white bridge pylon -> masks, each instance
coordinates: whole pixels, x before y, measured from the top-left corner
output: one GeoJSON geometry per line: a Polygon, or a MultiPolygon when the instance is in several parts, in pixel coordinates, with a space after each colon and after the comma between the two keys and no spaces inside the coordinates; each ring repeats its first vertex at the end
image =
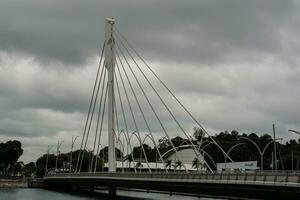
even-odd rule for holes
{"type": "Polygon", "coordinates": [[[114,28],[115,20],[111,18],[106,18],[105,29],[105,59],[104,61],[106,69],[108,73],[108,79],[107,83],[108,91],[108,145],[108,162],[109,166],[108,169],[109,172],[115,172],[116,170],[115,146],[115,136],[114,132],[115,128],[115,109],[114,104],[115,100],[114,89],[114,82],[115,60],[116,60],[115,53],[115,47],[114,28]]]}
{"type": "MultiPolygon", "coordinates": [[[[108,144],[108,172],[116,172],[116,143],[126,145],[127,155],[134,162],[133,149],[131,141],[132,136],[135,136],[141,148],[147,165],[149,166],[144,145],[145,140],[141,135],[145,138],[149,138],[154,146],[154,150],[158,153],[160,162],[166,163],[165,159],[162,155],[166,152],[160,152],[159,146],[153,135],[158,133],[167,140],[173,152],[177,153],[178,148],[173,145],[168,129],[172,123],[174,132],[174,127],[177,127],[176,132],[181,134],[194,151],[196,159],[204,152],[198,149],[202,144],[196,146],[195,142],[191,138],[192,133],[189,133],[179,119],[175,111],[171,109],[175,102],[178,108],[182,109],[185,116],[193,122],[195,127],[203,133],[202,137],[207,136],[230,161],[233,161],[195,118],[138,53],[129,43],[126,39],[115,26],[116,21],[112,18],[105,18],[105,37],[93,89],[88,112],[85,124],[76,166],[75,173],[80,173],[82,169],[88,144],[93,143],[93,146],[91,150],[92,156],[89,163],[88,172],[96,172],[100,155],[100,150],[104,151],[104,143],[108,144]],[[105,125],[104,121],[107,121],[107,125],[108,143],[104,142],[102,136],[105,125]],[[155,86],[154,82],[157,82],[166,91],[161,94],[155,86]],[[168,94],[174,101],[172,106],[166,100],[168,94]],[[120,135],[123,135],[126,142],[121,142],[120,135]],[[161,118],[166,119],[166,115],[170,121],[166,122],[161,118]],[[157,99],[153,102],[153,97],[157,99]]],[[[205,161],[207,169],[212,170],[205,161]]],[[[184,162],[183,168],[187,170],[184,162]]],[[[150,166],[148,171],[151,172],[150,166]]]]}

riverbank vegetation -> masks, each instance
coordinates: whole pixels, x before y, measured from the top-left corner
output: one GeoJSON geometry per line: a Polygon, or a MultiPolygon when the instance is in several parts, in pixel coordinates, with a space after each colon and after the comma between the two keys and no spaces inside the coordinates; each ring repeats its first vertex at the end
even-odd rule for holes
{"type": "Polygon", "coordinates": [[[19,162],[18,161],[18,160],[23,153],[21,142],[20,142],[16,140],[12,141],[9,141],[5,143],[0,143],[0,175],[3,176],[16,176],[21,170],[23,163],[19,162]]]}
{"type": "MultiPolygon", "coordinates": [[[[216,169],[213,161],[216,163],[224,162],[225,158],[224,154],[220,149],[212,140],[216,141],[222,149],[226,152],[230,151],[229,155],[233,161],[258,161],[258,165],[261,166],[261,154],[264,148],[263,157],[263,170],[270,170],[275,161],[272,162],[273,140],[269,134],[259,134],[254,133],[248,134],[243,133],[241,134],[234,130],[230,132],[227,131],[221,132],[211,138],[202,136],[201,130],[195,129],[194,137],[189,139],[179,137],[175,137],[169,140],[165,137],[158,140],[157,147],[161,155],[165,154],[166,162],[167,163],[168,152],[172,153],[172,144],[176,147],[182,146],[182,148],[192,145],[205,151],[214,161],[205,156],[205,159],[212,169],[216,169]]],[[[81,171],[85,172],[89,170],[91,166],[91,162],[93,159],[93,168],[95,165],[95,159],[91,151],[83,151],[77,150],[72,153],[72,161],[70,161],[70,152],[66,153],[60,153],[58,158],[56,154],[45,154],[38,158],[35,162],[25,163],[18,161],[23,152],[21,142],[17,141],[9,141],[5,143],[0,143],[0,176],[13,176],[18,175],[27,176],[35,176],[42,177],[46,172],[51,173],[55,171],[64,172],[74,171],[76,167],[79,151],[83,156],[81,171]]],[[[299,170],[300,162],[300,139],[298,140],[291,140],[284,143],[276,141],[277,151],[277,165],[279,170],[299,170]]],[[[146,155],[149,162],[161,161],[160,160],[156,149],[150,142],[143,144],[144,152],[141,145],[133,147],[132,153],[127,153],[125,149],[122,149],[123,153],[118,149],[116,149],[116,155],[117,159],[127,159],[131,162],[133,156],[138,162],[140,159],[144,160],[146,155]]],[[[97,171],[104,170],[104,164],[108,160],[108,148],[104,147],[99,153],[97,160],[97,171]]],[[[226,162],[231,162],[227,158],[226,162]]],[[[193,167],[198,167],[194,163],[193,167]]]]}

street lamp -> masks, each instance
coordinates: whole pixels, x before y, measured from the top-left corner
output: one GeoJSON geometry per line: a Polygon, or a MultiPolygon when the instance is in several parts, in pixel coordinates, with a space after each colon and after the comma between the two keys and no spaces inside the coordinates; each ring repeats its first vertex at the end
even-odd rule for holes
{"type": "MultiPolygon", "coordinates": [[[[148,167],[149,172],[151,173],[151,169],[149,164],[148,161],[144,148],[140,135],[140,133],[136,131],[135,131],[131,133],[128,139],[129,142],[131,142],[132,137],[135,136],[140,144],[142,148],[141,152],[142,151],[143,152],[145,159],[146,163],[148,167]]],[[[140,160],[142,155],[140,152],[140,160]]]]}
{"type": "MultiPolygon", "coordinates": [[[[135,162],[135,160],[132,151],[133,153],[133,149],[131,144],[130,143],[131,137],[132,135],[129,136],[128,132],[126,129],[126,134],[123,129],[119,132],[118,137],[122,136],[121,135],[122,133],[125,138],[126,142],[127,155],[129,155],[129,151],[128,148],[130,148],[131,154],[130,152],[130,156],[133,162],[135,162]]],[[[128,160],[129,156],[127,159],[126,165],[127,169],[125,169],[130,171],[131,166],[130,165],[130,161],[128,164],[128,160]]],[[[136,168],[134,165],[134,172],[136,172],[136,168]]]]}
{"type": "MultiPolygon", "coordinates": [[[[101,167],[103,168],[101,170],[103,173],[104,169],[104,163],[105,165],[104,158],[104,147],[100,144],[99,144],[102,150],[102,162],[103,162],[101,167]]],[[[96,172],[96,168],[95,166],[95,170],[96,172]]],[[[100,157],[101,159],[101,154],[100,157]]]]}
{"type": "MultiPolygon", "coordinates": [[[[294,165],[294,157],[293,150],[291,150],[291,162],[292,168],[291,169],[293,173],[294,165]]],[[[288,132],[290,132],[295,133],[300,135],[300,132],[293,130],[288,130],[288,132]]]]}
{"type": "Polygon", "coordinates": [[[91,171],[93,170],[93,173],[96,173],[97,168],[97,164],[98,158],[101,159],[101,150],[102,152],[103,158],[103,162],[101,168],[102,173],[104,170],[104,163],[105,165],[104,160],[104,149],[102,145],[100,144],[98,144],[97,151],[95,156],[95,160],[94,167],[91,171]],[[100,146],[100,151],[99,149],[100,146]]]}
{"type": "Polygon", "coordinates": [[[45,175],[47,175],[48,169],[48,159],[50,151],[53,146],[48,145],[47,150],[46,162],[45,171],[45,175]]]}
{"type": "MultiPolygon", "coordinates": [[[[239,143],[234,145],[227,151],[227,153],[225,154],[229,155],[229,153],[236,147],[244,144],[246,143],[239,143]]],[[[225,163],[225,169],[226,171],[227,161],[227,157],[228,156],[224,155],[225,163]]]]}
{"type": "MultiPolygon", "coordinates": [[[[156,165],[155,167],[157,172],[158,165],[157,167],[157,165],[158,155],[162,163],[165,163],[164,159],[163,159],[161,154],[156,143],[154,138],[152,134],[153,133],[148,133],[150,134],[146,134],[142,142],[144,144],[147,138],[149,138],[153,144],[154,146],[155,151],[156,149],[155,154],[155,160],[156,165]]],[[[165,168],[165,171],[168,172],[167,168],[165,168]]]]}
{"type": "Polygon", "coordinates": [[[72,169],[72,153],[74,145],[74,144],[76,140],[79,136],[74,136],[76,137],[72,136],[71,150],[70,153],[70,166],[69,173],[71,173],[72,169]]]}
{"type": "Polygon", "coordinates": [[[117,139],[116,144],[118,145],[119,143],[120,155],[121,162],[122,168],[121,166],[122,170],[122,173],[124,173],[124,166],[123,157],[124,149],[124,145],[120,138],[120,134],[118,134],[118,135],[114,132],[116,136],[116,141],[117,139]]]}
{"type": "MultiPolygon", "coordinates": [[[[243,136],[238,139],[244,139],[250,141],[257,149],[260,155],[261,163],[260,167],[260,171],[263,171],[263,156],[268,146],[274,142],[272,139],[269,143],[268,142],[262,151],[259,146],[252,140],[250,138],[244,137],[243,136]]],[[[278,138],[274,141],[278,140],[282,140],[282,138],[278,138]]]]}
{"type": "Polygon", "coordinates": [[[292,132],[300,135],[300,132],[293,130],[289,130],[287,131],[292,132]]]}
{"type": "Polygon", "coordinates": [[[60,151],[59,150],[63,142],[63,140],[61,141],[58,140],[57,147],[57,152],[56,161],[55,168],[55,172],[57,172],[58,159],[60,151]]]}

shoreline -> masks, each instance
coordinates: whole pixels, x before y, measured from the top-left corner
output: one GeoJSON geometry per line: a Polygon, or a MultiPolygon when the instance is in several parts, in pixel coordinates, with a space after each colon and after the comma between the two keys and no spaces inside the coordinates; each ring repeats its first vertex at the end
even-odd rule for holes
{"type": "Polygon", "coordinates": [[[0,177],[0,188],[28,188],[27,180],[26,179],[22,177],[18,178],[14,177],[6,177],[4,178],[0,177]]]}

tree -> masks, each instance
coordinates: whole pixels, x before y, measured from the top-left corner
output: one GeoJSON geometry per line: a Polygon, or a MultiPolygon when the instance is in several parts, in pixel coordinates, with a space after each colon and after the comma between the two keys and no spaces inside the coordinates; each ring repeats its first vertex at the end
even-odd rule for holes
{"type": "Polygon", "coordinates": [[[30,177],[34,175],[36,171],[36,167],[34,162],[31,162],[27,164],[22,168],[22,175],[24,175],[26,177],[30,177]]]}
{"type": "Polygon", "coordinates": [[[132,154],[129,154],[127,157],[127,159],[129,163],[129,168],[131,168],[131,163],[133,160],[132,154]]]}
{"type": "Polygon", "coordinates": [[[205,135],[203,129],[202,129],[198,127],[194,127],[193,129],[194,131],[193,135],[196,140],[197,141],[201,141],[205,135]]]}
{"type": "MultiPolygon", "coordinates": [[[[46,164],[47,154],[44,154],[44,155],[38,158],[35,164],[36,168],[36,176],[41,177],[43,177],[45,175],[46,169],[46,164]]],[[[48,162],[47,171],[54,171],[55,167],[56,157],[54,154],[49,154],[48,157],[48,162]]]]}
{"type": "Polygon", "coordinates": [[[14,175],[18,173],[19,172],[21,163],[17,164],[17,162],[20,157],[23,153],[22,145],[20,141],[15,140],[13,141],[9,141],[5,143],[0,143],[0,174],[7,175],[14,175]]]}
{"type": "Polygon", "coordinates": [[[178,160],[177,160],[174,165],[175,171],[178,167],[179,169],[180,171],[183,165],[182,161],[178,160]]]}
{"type": "Polygon", "coordinates": [[[20,174],[22,169],[24,165],[25,164],[21,161],[19,161],[17,162],[10,167],[11,171],[11,174],[15,176],[21,175],[20,174]]]}
{"type": "Polygon", "coordinates": [[[194,158],[194,160],[192,162],[192,167],[197,169],[198,172],[200,166],[201,168],[202,166],[202,164],[198,158],[194,158]]]}
{"type": "Polygon", "coordinates": [[[140,169],[139,168],[141,169],[143,166],[141,162],[140,161],[136,163],[136,168],[140,169]]]}
{"type": "MultiPolygon", "coordinates": [[[[99,155],[102,159],[103,157],[106,162],[108,159],[108,146],[107,146],[103,148],[102,148],[99,153],[99,155]]],[[[120,149],[116,148],[115,149],[116,159],[120,159],[124,156],[121,154],[123,154],[120,149]]]]}
{"type": "Polygon", "coordinates": [[[165,163],[165,167],[169,169],[170,169],[172,165],[172,161],[170,160],[166,160],[165,163]]]}

